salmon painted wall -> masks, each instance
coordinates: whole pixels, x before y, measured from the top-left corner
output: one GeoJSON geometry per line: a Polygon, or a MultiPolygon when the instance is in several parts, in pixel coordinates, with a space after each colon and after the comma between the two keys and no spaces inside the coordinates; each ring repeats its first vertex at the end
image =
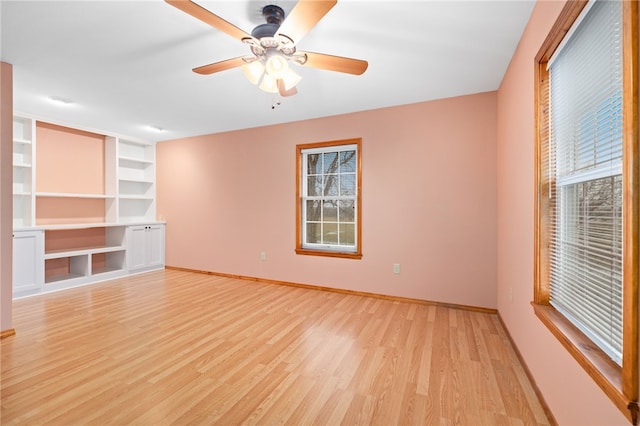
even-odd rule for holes
{"type": "Polygon", "coordinates": [[[105,184],[104,178],[105,172],[105,136],[79,130],[38,121],[36,127],[36,158],[40,160],[37,164],[36,179],[36,191],[41,192],[58,192],[88,194],[104,194],[105,184]]]}
{"type": "MultiPolygon", "coordinates": [[[[105,194],[105,137],[101,135],[38,121],[36,127],[36,158],[40,159],[36,164],[36,191],[41,192],[76,193],[81,194],[105,194]]],[[[69,199],[38,197],[36,201],[36,225],[74,223],[99,223],[105,221],[105,199],[69,199]]]]}
{"type": "Polygon", "coordinates": [[[628,421],[536,317],[530,304],[533,299],[534,145],[534,58],[564,5],[562,1],[539,1],[536,6],[498,92],[498,140],[497,145],[498,205],[498,310],[527,364],[556,419],[560,425],[629,425],[628,421]]]}
{"type": "Polygon", "coordinates": [[[166,265],[283,281],[489,308],[496,308],[496,92],[468,96],[272,126],[163,142],[157,145],[158,218],[167,221],[166,265]],[[362,137],[362,232],[363,258],[359,260],[295,255],[295,144],[362,137]],[[393,263],[401,264],[401,274],[393,274],[393,263]],[[266,261],[260,261],[261,251],[266,252],[266,261]]]}

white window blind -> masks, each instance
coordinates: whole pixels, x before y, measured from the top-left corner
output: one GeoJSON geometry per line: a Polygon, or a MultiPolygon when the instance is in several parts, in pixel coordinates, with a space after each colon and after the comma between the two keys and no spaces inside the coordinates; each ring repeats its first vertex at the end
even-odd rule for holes
{"type": "Polygon", "coordinates": [[[548,171],[551,182],[551,198],[555,202],[550,222],[551,245],[550,250],[550,303],[586,334],[617,363],[621,363],[622,341],[622,89],[621,24],[622,10],[620,1],[595,1],[591,8],[586,8],[549,64],[550,128],[550,148],[548,160],[548,171]]]}

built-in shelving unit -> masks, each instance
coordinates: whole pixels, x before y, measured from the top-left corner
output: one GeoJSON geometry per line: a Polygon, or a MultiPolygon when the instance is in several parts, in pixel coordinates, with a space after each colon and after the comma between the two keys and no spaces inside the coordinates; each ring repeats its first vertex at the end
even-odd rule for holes
{"type": "Polygon", "coordinates": [[[14,230],[14,297],[18,297],[82,285],[129,274],[164,267],[164,223],[156,222],[155,185],[155,144],[147,142],[75,129],[36,120],[27,116],[14,116],[13,164],[14,230]],[[35,158],[42,154],[37,167],[35,158]]]}

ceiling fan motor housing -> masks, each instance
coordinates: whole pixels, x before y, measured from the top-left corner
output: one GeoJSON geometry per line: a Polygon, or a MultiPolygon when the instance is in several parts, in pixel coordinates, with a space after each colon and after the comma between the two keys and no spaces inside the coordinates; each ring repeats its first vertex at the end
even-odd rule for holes
{"type": "Polygon", "coordinates": [[[267,23],[256,26],[252,31],[250,35],[259,40],[265,37],[273,37],[276,32],[280,26],[279,24],[274,24],[267,23]]]}
{"type": "Polygon", "coordinates": [[[250,34],[258,40],[264,37],[273,37],[284,20],[285,16],[284,10],[280,7],[275,5],[267,5],[262,9],[262,14],[267,23],[256,26],[250,34]]]}
{"type": "Polygon", "coordinates": [[[265,18],[266,22],[274,24],[281,25],[284,20],[285,16],[284,10],[280,7],[276,5],[267,5],[262,9],[262,14],[265,18]]]}

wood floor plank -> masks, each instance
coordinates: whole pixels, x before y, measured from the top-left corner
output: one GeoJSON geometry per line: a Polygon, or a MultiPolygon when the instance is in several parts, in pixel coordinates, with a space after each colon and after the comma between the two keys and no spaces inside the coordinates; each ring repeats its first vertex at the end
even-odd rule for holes
{"type": "Polygon", "coordinates": [[[439,306],[262,283],[175,270],[163,270],[73,289],[16,300],[13,307],[16,335],[1,340],[0,424],[11,425],[129,424],[133,425],[238,424],[450,425],[550,424],[496,315],[439,306]]]}

